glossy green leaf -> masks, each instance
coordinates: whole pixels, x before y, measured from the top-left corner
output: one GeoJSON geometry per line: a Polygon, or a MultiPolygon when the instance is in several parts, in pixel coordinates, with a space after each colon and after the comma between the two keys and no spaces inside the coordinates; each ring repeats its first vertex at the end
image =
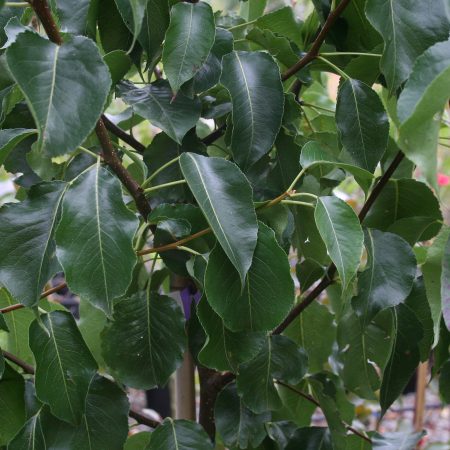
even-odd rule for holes
{"type": "Polygon", "coordinates": [[[443,253],[442,267],[441,286],[442,309],[444,321],[448,329],[450,330],[450,236],[447,240],[443,253]]]}
{"type": "Polygon", "coordinates": [[[60,266],[55,255],[54,233],[58,221],[61,201],[66,185],[61,182],[51,182],[37,185],[30,190],[28,198],[20,203],[5,205],[0,210],[0,281],[8,290],[15,300],[28,306],[36,304],[46,283],[58,270],[60,266]]]}
{"type": "Polygon", "coordinates": [[[213,446],[207,434],[199,424],[186,420],[174,420],[168,417],[161,425],[157,427],[153,433],[150,442],[144,450],[191,450],[195,448],[197,450],[212,450],[213,446]]]}
{"type": "Polygon", "coordinates": [[[97,365],[83,339],[71,314],[63,311],[55,311],[42,316],[42,324],[35,320],[30,327],[30,346],[36,360],[36,370],[35,383],[37,397],[43,402],[49,405],[53,414],[63,420],[75,424],[79,424],[85,411],[86,399],[90,383],[96,372],[97,365]]]}
{"type": "Polygon", "coordinates": [[[428,240],[435,236],[438,232],[441,226],[442,216],[440,209],[439,203],[432,190],[423,183],[412,179],[395,179],[389,181],[380,194],[370,209],[363,223],[366,227],[379,229],[383,231],[393,230],[392,232],[397,231],[399,235],[406,238],[412,234],[412,230],[415,230],[415,234],[419,236],[418,241],[428,240]],[[430,221],[430,226],[423,230],[423,221],[415,222],[414,217],[427,217],[430,221]],[[396,229],[394,225],[404,218],[403,226],[396,229]]]}
{"type": "Polygon", "coordinates": [[[394,93],[403,81],[407,79],[417,58],[429,47],[437,42],[448,39],[449,27],[448,16],[444,0],[413,3],[409,0],[385,0],[381,3],[376,0],[368,0],[366,4],[366,16],[374,27],[382,36],[385,44],[382,58],[380,63],[381,69],[386,79],[390,93],[394,93]]]}
{"type": "Polygon", "coordinates": [[[209,304],[223,320],[226,327],[234,331],[267,331],[277,326],[287,315],[295,300],[294,284],[291,276],[289,262],[286,254],[277,242],[273,231],[260,221],[259,226],[258,239],[252,263],[247,275],[244,286],[242,289],[239,275],[230,262],[221,248],[217,245],[210,255],[205,276],[205,290],[209,304]],[[227,285],[226,291],[222,288],[227,285]],[[272,263],[268,266],[267,261],[272,263]]]}
{"type": "Polygon", "coordinates": [[[304,169],[320,165],[324,165],[330,167],[338,167],[347,171],[356,177],[366,180],[369,182],[373,179],[372,173],[364,168],[361,168],[361,164],[357,163],[357,165],[347,163],[335,157],[328,151],[324,145],[317,141],[309,141],[303,147],[300,156],[300,166],[304,169]]]}
{"type": "Polygon", "coordinates": [[[301,448],[303,450],[333,450],[334,448],[331,440],[329,431],[327,428],[319,427],[300,428],[296,431],[290,440],[285,450],[297,450],[301,448]]]}
{"type": "Polygon", "coordinates": [[[336,327],[334,324],[333,316],[325,305],[321,305],[320,303],[314,302],[300,314],[296,320],[287,328],[285,334],[297,343],[297,344],[306,351],[309,357],[309,368],[311,373],[321,371],[332,351],[332,347],[336,337],[336,327]]]}
{"type": "Polygon", "coordinates": [[[162,56],[162,60],[166,74],[173,92],[177,93],[182,84],[191,79],[197,72],[206,60],[211,49],[214,43],[215,33],[215,25],[213,12],[210,6],[204,2],[192,3],[181,2],[173,6],[171,10],[170,23],[166,33],[164,48],[162,56]]]}
{"type": "Polygon", "coordinates": [[[450,90],[450,40],[436,44],[427,50],[417,59],[412,72],[399,98],[398,105],[398,116],[401,123],[400,130],[400,144],[407,157],[419,166],[431,185],[436,187],[437,152],[440,117],[448,98],[441,93],[450,90]]]}
{"type": "Polygon", "coordinates": [[[377,93],[365,84],[357,80],[349,79],[340,84],[336,107],[336,122],[344,148],[351,161],[356,165],[363,168],[372,173],[386,150],[389,133],[389,123],[387,115],[377,93]]]}
{"type": "Polygon", "coordinates": [[[138,221],[135,215],[125,207],[122,197],[120,181],[98,163],[87,170],[70,183],[63,201],[61,220],[56,235],[58,260],[62,263],[68,284],[73,291],[109,315],[113,312],[113,299],[124,294],[131,281],[132,272],[137,260],[132,243],[133,235],[137,227],[138,221]]]}
{"type": "Polygon", "coordinates": [[[229,447],[235,447],[244,449],[249,447],[254,448],[261,444],[266,435],[264,424],[270,420],[270,412],[264,412],[260,414],[256,414],[246,407],[237,392],[236,385],[233,383],[224,388],[220,393],[216,401],[214,411],[215,422],[217,430],[222,438],[224,444],[229,447]]]}
{"type": "Polygon", "coordinates": [[[170,376],[182,362],[185,345],[185,325],[184,316],[180,308],[172,298],[152,292],[148,295],[142,292],[116,302],[114,316],[114,321],[109,323],[102,334],[102,352],[104,360],[116,378],[128,386],[143,389],[148,389],[165,384],[170,376]]]}
{"type": "Polygon", "coordinates": [[[352,300],[353,308],[362,321],[363,327],[369,324],[379,311],[397,305],[405,300],[412,288],[416,272],[416,260],[412,249],[409,244],[397,235],[369,229],[365,233],[365,244],[368,256],[368,262],[364,271],[358,276],[358,294],[352,300]]]}
{"type": "Polygon", "coordinates": [[[406,306],[401,304],[391,310],[392,317],[393,317],[395,337],[390,357],[383,374],[380,396],[380,403],[383,414],[403,391],[409,381],[420,361],[420,351],[418,345],[423,336],[421,324],[414,313],[406,306]]]}
{"type": "Polygon", "coordinates": [[[150,441],[151,437],[151,433],[149,432],[140,432],[129,436],[127,440],[123,449],[124,450],[141,450],[146,448],[150,441]]]}
{"type": "Polygon", "coordinates": [[[200,322],[207,336],[206,341],[198,356],[199,361],[206,366],[221,371],[230,370],[236,373],[238,365],[251,359],[256,355],[263,344],[265,339],[265,334],[260,332],[232,332],[226,328],[222,319],[214,311],[209,304],[206,298],[202,298],[197,306],[197,314],[200,322]]]}
{"type": "Polygon", "coordinates": [[[5,364],[3,375],[0,379],[0,445],[5,446],[21,427],[26,419],[25,414],[24,391],[24,378],[14,370],[9,364],[5,364]]]}
{"type": "Polygon", "coordinates": [[[335,196],[319,197],[315,211],[315,221],[330,256],[336,266],[342,281],[344,289],[346,288],[356,273],[359,265],[363,247],[363,242],[364,236],[356,214],[350,206],[335,196]]]}
{"type": "Polygon", "coordinates": [[[58,20],[61,30],[66,33],[77,34],[85,34],[87,27],[88,12],[90,5],[90,0],[82,0],[75,2],[68,0],[50,0],[50,4],[58,20]]]}
{"type": "Polygon", "coordinates": [[[59,46],[31,31],[20,34],[7,51],[7,63],[10,71],[23,92],[36,122],[39,133],[37,150],[52,156],[60,155],[73,151],[83,142],[93,129],[103,110],[111,84],[109,70],[103,61],[95,44],[89,39],[82,37],[68,37],[64,45],[59,46]],[[67,99],[67,92],[71,93],[69,103],[67,99]]]}
{"type": "Polygon", "coordinates": [[[295,385],[300,382],[307,370],[307,357],[306,353],[287,337],[279,335],[268,336],[262,348],[255,358],[241,365],[237,377],[237,386],[238,392],[244,403],[249,409],[256,413],[261,413],[265,411],[279,409],[282,405],[281,401],[273,380],[275,378],[289,384],[295,385]]]}
{"type": "Polygon", "coordinates": [[[149,0],[115,0],[118,9],[127,24],[132,32],[134,37],[132,46],[134,42],[138,37],[142,27],[148,1],[149,0]],[[127,20],[131,14],[132,24],[128,24],[127,20]]]}
{"type": "Polygon", "coordinates": [[[187,183],[226,255],[238,272],[242,285],[244,285],[247,272],[251,265],[257,239],[258,227],[253,207],[252,190],[247,180],[240,170],[232,163],[220,158],[205,157],[191,153],[183,153],[180,158],[180,166],[187,183]]]}
{"type": "Polygon", "coordinates": [[[24,129],[4,129],[0,131],[0,165],[2,165],[12,150],[23,140],[32,135],[36,133],[36,130],[24,129]]]}
{"type": "Polygon", "coordinates": [[[439,384],[439,390],[441,398],[448,404],[450,403],[450,359],[444,363],[444,364],[441,369],[440,373],[439,384]]]}
{"type": "MultiPolygon", "coordinates": [[[[18,309],[18,310],[11,311],[6,314],[2,315],[6,324],[9,329],[9,333],[2,340],[3,349],[8,351],[25,361],[32,364],[34,362],[32,353],[29,346],[28,335],[29,326],[35,317],[32,311],[27,308],[18,309]]],[[[16,302],[11,296],[6,289],[0,289],[0,309],[14,305],[16,302]]]]}
{"type": "Polygon", "coordinates": [[[115,50],[108,53],[104,56],[104,60],[107,65],[109,69],[112,81],[112,85],[114,85],[120,81],[126,74],[129,70],[132,64],[131,58],[122,50],[115,50]]]}
{"type": "Polygon", "coordinates": [[[421,269],[423,274],[426,293],[431,312],[432,319],[434,324],[434,335],[433,348],[438,343],[442,313],[442,307],[443,303],[441,299],[442,287],[441,287],[443,260],[445,247],[450,237],[450,227],[444,225],[428,250],[426,260],[421,269]]]}
{"type": "Polygon", "coordinates": [[[183,138],[190,129],[195,126],[200,116],[200,103],[197,98],[191,99],[180,93],[174,99],[167,81],[158,81],[147,86],[140,88],[127,81],[123,81],[117,87],[118,95],[140,115],[162,130],[175,141],[180,144],[183,138]]]}
{"type": "Polygon", "coordinates": [[[425,434],[424,432],[411,433],[399,432],[391,432],[389,433],[382,433],[384,434],[375,433],[372,438],[373,450],[412,450],[416,449],[419,442],[425,434]]]}
{"type": "Polygon", "coordinates": [[[379,389],[381,380],[373,364],[374,361],[379,368],[384,369],[389,357],[392,343],[392,319],[390,311],[381,312],[376,319],[364,327],[356,314],[350,311],[338,323],[337,341],[339,348],[340,374],[346,388],[363,398],[376,400],[375,392],[379,389]]]}
{"type": "Polygon", "coordinates": [[[284,102],[283,90],[278,67],[270,55],[260,52],[234,52],[224,56],[222,62],[223,68],[220,83],[225,86],[230,93],[233,105],[233,126],[231,142],[231,147],[234,159],[243,170],[247,169],[269,151],[273,145],[282,121],[284,102]]]}

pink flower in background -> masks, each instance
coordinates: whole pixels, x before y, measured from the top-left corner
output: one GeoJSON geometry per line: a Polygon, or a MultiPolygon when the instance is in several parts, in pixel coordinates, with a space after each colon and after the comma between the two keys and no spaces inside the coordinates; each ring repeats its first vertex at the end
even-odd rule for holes
{"type": "Polygon", "coordinates": [[[439,186],[446,186],[450,184],[450,176],[440,173],[438,173],[437,177],[437,181],[439,186]]]}

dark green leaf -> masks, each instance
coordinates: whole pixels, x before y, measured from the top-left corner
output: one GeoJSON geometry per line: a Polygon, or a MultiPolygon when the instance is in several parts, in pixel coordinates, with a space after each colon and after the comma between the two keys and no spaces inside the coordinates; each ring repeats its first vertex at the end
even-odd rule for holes
{"type": "Polygon", "coordinates": [[[116,303],[113,317],[114,321],[109,323],[102,334],[102,353],[105,361],[117,379],[131,387],[147,389],[166,384],[169,377],[181,363],[185,346],[184,316],[180,308],[172,298],[152,292],[148,295],[142,292],[116,303]]]}
{"type": "Polygon", "coordinates": [[[442,309],[444,321],[448,329],[450,330],[450,237],[449,237],[445,246],[443,254],[442,265],[441,289],[442,305],[442,309]]]}
{"type": "Polygon", "coordinates": [[[305,374],[307,369],[307,358],[306,353],[287,337],[279,335],[274,335],[267,338],[262,348],[255,358],[241,365],[237,377],[237,389],[245,405],[256,413],[261,413],[265,411],[279,409],[282,405],[281,401],[273,380],[274,378],[293,385],[298,384],[305,374]]]}
{"type": "Polygon", "coordinates": [[[264,333],[258,332],[233,332],[227,329],[219,315],[217,315],[208,303],[206,298],[202,298],[197,308],[198,317],[207,337],[206,341],[198,356],[201,363],[208,367],[221,371],[229,370],[236,372],[238,365],[251,359],[256,355],[263,344],[265,339],[264,333]]]}
{"type": "Polygon", "coordinates": [[[146,448],[150,441],[151,437],[151,433],[149,432],[140,432],[129,436],[127,440],[123,449],[124,450],[141,450],[146,448]]]}
{"type": "Polygon", "coordinates": [[[340,84],[336,108],[336,122],[344,148],[351,161],[358,166],[363,168],[372,173],[386,150],[389,133],[389,120],[379,97],[371,88],[358,80],[349,79],[340,84]]]}
{"type": "Polygon", "coordinates": [[[191,79],[198,71],[205,61],[214,43],[215,31],[214,15],[210,6],[204,2],[192,3],[181,2],[173,6],[171,10],[170,24],[167,30],[162,58],[164,69],[173,91],[176,94],[183,83],[191,79]]]}
{"type": "Polygon", "coordinates": [[[358,269],[362,252],[364,236],[356,214],[350,206],[335,196],[319,197],[315,211],[315,219],[317,227],[324,241],[330,256],[336,266],[340,276],[344,289],[346,289],[358,269]]]}
{"type": "Polygon", "coordinates": [[[249,447],[253,448],[258,446],[262,442],[266,435],[264,423],[270,421],[270,412],[264,412],[260,414],[256,414],[246,407],[237,393],[236,385],[233,383],[224,388],[220,393],[215,404],[214,414],[217,431],[219,432],[225,445],[229,447],[245,449],[249,447]]]}
{"type": "Polygon", "coordinates": [[[23,377],[14,370],[6,363],[3,375],[0,379],[0,429],[0,445],[5,446],[22,426],[26,419],[25,414],[24,389],[24,382],[23,377]]]}
{"type": "Polygon", "coordinates": [[[90,4],[90,0],[80,0],[76,2],[72,2],[71,0],[52,0],[50,3],[53,10],[58,19],[61,30],[66,33],[77,34],[85,34],[87,27],[87,22],[88,12],[90,4]]]}
{"type": "Polygon", "coordinates": [[[392,320],[390,311],[386,310],[378,315],[374,321],[363,327],[359,318],[351,311],[340,320],[338,325],[337,340],[339,348],[339,359],[341,363],[340,374],[346,387],[360,397],[369,399],[376,400],[375,391],[379,390],[380,382],[379,376],[373,362],[383,371],[388,359],[393,339],[392,320]]]}
{"type": "Polygon", "coordinates": [[[396,305],[405,301],[412,288],[416,272],[416,260],[412,249],[409,244],[397,235],[369,229],[365,233],[365,244],[368,255],[368,260],[366,268],[358,277],[358,295],[351,300],[353,308],[362,321],[363,327],[367,326],[379,311],[396,305]]]}
{"type": "Polygon", "coordinates": [[[30,346],[36,360],[36,372],[35,381],[37,397],[43,402],[49,405],[54,415],[70,423],[79,424],[84,413],[89,386],[96,371],[97,365],[85,343],[71,314],[63,311],[55,311],[40,317],[43,322],[39,323],[35,320],[30,327],[30,346]]]}
{"type": "Polygon", "coordinates": [[[63,200],[62,213],[56,236],[58,257],[64,269],[66,279],[71,289],[83,298],[110,315],[113,309],[113,300],[125,292],[131,281],[132,272],[137,260],[132,243],[133,235],[137,227],[138,221],[135,215],[126,208],[122,198],[121,185],[118,179],[100,165],[100,159],[97,163],[71,182],[63,200]]]}
{"type": "Polygon", "coordinates": [[[301,428],[296,431],[290,440],[285,450],[333,450],[334,448],[332,444],[329,431],[327,428],[317,427],[310,427],[308,428],[301,428]]]}
{"type": "Polygon", "coordinates": [[[149,0],[115,0],[118,9],[122,15],[125,22],[130,29],[133,34],[135,41],[140,33],[142,27],[148,1],[149,0]],[[131,23],[129,23],[129,19],[131,19],[131,23]]]}
{"type": "Polygon", "coordinates": [[[107,65],[109,69],[112,81],[113,86],[121,80],[126,74],[129,70],[131,66],[132,62],[129,56],[122,50],[115,50],[108,53],[104,56],[104,60],[107,65]]]}
{"type": "Polygon", "coordinates": [[[200,117],[200,103],[197,98],[191,99],[179,93],[174,100],[168,82],[161,80],[144,87],[138,88],[130,82],[121,82],[117,87],[118,95],[140,115],[162,130],[175,141],[181,144],[182,139],[189,130],[194,127],[200,117]]]}
{"type": "Polygon", "coordinates": [[[410,433],[406,434],[405,432],[392,432],[388,433],[380,434],[376,432],[372,438],[373,450],[412,450],[416,449],[419,442],[425,434],[424,432],[410,433]]]}
{"type": "Polygon", "coordinates": [[[95,44],[89,39],[82,37],[68,37],[64,45],[59,46],[32,32],[24,32],[18,36],[16,42],[7,49],[7,63],[10,71],[23,92],[36,122],[39,133],[39,137],[37,150],[52,156],[59,155],[73,151],[83,142],[93,129],[103,109],[111,84],[110,72],[102,59],[95,44]],[[70,92],[70,101],[66,98],[70,92]]]}
{"type": "Polygon", "coordinates": [[[151,436],[151,439],[145,450],[190,450],[194,449],[199,450],[212,450],[213,446],[208,436],[199,424],[186,420],[174,420],[170,418],[166,418],[162,424],[155,429],[151,436]]]}
{"type": "Polygon", "coordinates": [[[450,403],[450,359],[443,364],[440,372],[439,385],[439,389],[440,395],[444,402],[448,404],[450,403]]]}
{"type": "Polygon", "coordinates": [[[431,185],[436,188],[437,152],[440,116],[447,102],[447,96],[442,96],[442,92],[450,90],[450,40],[433,45],[416,60],[412,73],[401,94],[398,103],[398,116],[401,123],[400,130],[400,140],[401,146],[407,157],[415,163],[422,171],[431,185]]]}
{"type": "Polygon", "coordinates": [[[0,131],[0,165],[2,165],[7,158],[10,153],[21,141],[30,136],[36,133],[36,130],[24,129],[4,129],[0,131]]]}
{"type": "Polygon", "coordinates": [[[183,153],[180,158],[180,166],[187,183],[224,251],[238,272],[242,285],[244,285],[247,272],[250,267],[256,245],[258,229],[252,198],[252,190],[246,178],[235,165],[225,159],[205,157],[191,153],[183,153]]]}
{"type": "Polygon", "coordinates": [[[129,50],[133,41],[133,36],[123,21],[121,16],[117,8],[114,0],[96,0],[98,3],[98,10],[96,20],[98,23],[98,30],[103,48],[106,53],[116,50],[130,51],[129,50]]]}
{"type": "Polygon", "coordinates": [[[321,371],[332,351],[332,347],[336,337],[336,328],[334,324],[333,316],[329,311],[327,307],[316,302],[314,302],[298,316],[298,317],[287,329],[285,334],[297,343],[300,347],[305,349],[309,357],[309,368],[311,373],[321,371]]]}
{"type": "Polygon", "coordinates": [[[420,351],[418,345],[423,336],[422,326],[414,313],[406,306],[401,304],[390,310],[394,321],[394,329],[395,337],[389,361],[384,371],[383,376],[380,394],[380,403],[383,414],[403,391],[409,381],[420,361],[420,351]]]}
{"type": "Polygon", "coordinates": [[[4,373],[5,369],[5,360],[2,351],[0,346],[0,381],[4,373]]]}
{"type": "Polygon", "coordinates": [[[392,95],[397,89],[408,77],[417,58],[429,47],[439,41],[448,39],[449,27],[448,16],[444,0],[438,0],[430,2],[413,3],[409,0],[387,0],[381,4],[376,0],[368,0],[366,4],[366,15],[370,22],[382,36],[385,44],[383,55],[380,63],[381,69],[387,81],[389,91],[392,95]]]}
{"type": "MultiPolygon", "coordinates": [[[[0,330],[3,331],[9,332],[9,329],[4,317],[4,314],[2,313],[0,313],[0,330]]],[[[7,292],[3,290],[0,292],[0,296],[3,296],[3,291],[7,296],[7,292]]]]}
{"type": "Polygon", "coordinates": [[[224,56],[222,61],[223,69],[220,81],[229,91],[232,99],[233,107],[233,126],[231,144],[234,159],[244,171],[270,151],[273,145],[282,121],[284,101],[283,90],[278,67],[270,55],[260,52],[234,52],[224,56]]]}
{"type": "Polygon", "coordinates": [[[260,221],[259,226],[258,239],[252,263],[247,275],[244,288],[242,288],[239,275],[233,267],[220,247],[216,246],[210,255],[205,276],[205,288],[209,304],[223,320],[226,327],[234,331],[264,331],[272,329],[283,320],[293,305],[295,298],[294,286],[290,271],[289,261],[286,254],[277,242],[273,231],[260,221]],[[226,291],[222,288],[227,285],[226,291]]]}
{"type": "MultiPolygon", "coordinates": [[[[414,222],[413,218],[418,217],[429,217],[430,223],[442,220],[439,204],[437,199],[431,190],[424,183],[411,179],[400,179],[398,180],[390,180],[384,188],[370,209],[363,224],[367,227],[371,228],[375,228],[386,231],[398,221],[402,219],[411,219],[406,222],[407,233],[405,234],[410,235],[413,228],[423,230],[423,222],[414,222]]],[[[430,239],[437,234],[441,226],[438,222],[424,230],[418,240],[421,241],[430,239]]],[[[400,234],[402,237],[404,226],[396,230],[402,231],[400,234]]]]}
{"type": "Polygon", "coordinates": [[[0,209],[0,281],[8,290],[15,300],[28,306],[36,304],[46,283],[58,270],[60,266],[55,256],[54,234],[59,215],[59,208],[66,183],[57,182],[39,184],[31,189],[27,199],[20,203],[5,205],[0,209]]]}

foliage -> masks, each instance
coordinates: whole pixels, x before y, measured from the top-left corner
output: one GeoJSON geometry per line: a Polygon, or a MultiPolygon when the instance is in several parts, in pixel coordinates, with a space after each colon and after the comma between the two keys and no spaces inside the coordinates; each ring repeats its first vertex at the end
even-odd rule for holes
{"type": "Polygon", "coordinates": [[[14,0],[0,3],[0,162],[3,173],[17,174],[15,200],[0,207],[0,449],[207,449],[229,447],[239,449],[413,449],[424,434],[381,434],[352,427],[358,399],[378,401],[383,415],[403,391],[418,365],[435,351],[434,376],[439,377],[442,401],[450,402],[450,229],[442,216],[437,179],[439,139],[449,139],[450,12],[446,1],[313,0],[300,19],[291,5],[276,9],[270,0],[248,0],[218,11],[214,2],[167,0],[30,0],[29,5],[14,0]],[[201,395],[199,422],[168,418],[160,424],[131,411],[124,388],[148,389],[166,384],[189,349],[199,370],[201,395]],[[45,298],[66,286],[80,298],[80,320],[45,298]],[[183,310],[171,294],[181,284],[202,298],[183,310]],[[152,429],[127,439],[129,416],[152,429]],[[312,427],[311,417],[316,408],[322,409],[328,427],[312,427]],[[327,82],[340,77],[334,103],[327,82]],[[61,271],[66,282],[52,289],[51,280],[61,271]]]}

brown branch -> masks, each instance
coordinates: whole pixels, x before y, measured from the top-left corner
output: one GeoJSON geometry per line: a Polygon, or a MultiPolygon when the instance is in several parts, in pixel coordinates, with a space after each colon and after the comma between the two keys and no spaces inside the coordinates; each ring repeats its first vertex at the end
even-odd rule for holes
{"type": "Polygon", "coordinates": [[[107,130],[119,138],[140,153],[142,153],[145,151],[146,147],[137,140],[131,135],[127,133],[121,128],[112,122],[107,116],[103,114],[102,117],[103,122],[107,130]]]}
{"type": "MultiPolygon", "coordinates": [[[[310,395],[303,392],[294,387],[287,384],[281,381],[277,380],[276,379],[276,383],[290,390],[320,408],[320,404],[315,398],[310,395]]],[[[346,429],[361,438],[367,441],[368,442],[372,443],[372,440],[368,437],[351,426],[344,423],[346,427],[346,429]]]]}
{"type": "Polygon", "coordinates": [[[320,48],[324,41],[331,28],[347,6],[351,0],[342,0],[339,4],[328,16],[319,34],[315,40],[310,50],[295,64],[291,67],[286,70],[282,75],[282,82],[288,79],[312,61],[318,56],[320,48]]]}
{"type": "Polygon", "coordinates": [[[5,359],[6,359],[23,369],[24,372],[28,374],[33,374],[36,372],[35,371],[34,367],[30,365],[16,356],[8,352],[3,350],[2,353],[5,359]]]}
{"type": "Polygon", "coordinates": [[[154,428],[158,427],[161,423],[158,421],[152,419],[135,410],[131,409],[130,409],[129,413],[129,417],[133,418],[134,419],[139,423],[145,425],[149,427],[154,428]]]}
{"type": "Polygon", "coordinates": [[[45,30],[47,35],[51,41],[58,45],[63,45],[63,40],[57,25],[54,20],[49,6],[46,0],[29,0],[29,2],[43,26],[45,30]]]}
{"type": "MultiPolygon", "coordinates": [[[[296,317],[314,301],[327,287],[333,283],[333,278],[336,272],[336,266],[332,263],[328,269],[326,274],[319,283],[305,298],[305,299],[295,306],[281,324],[277,327],[275,329],[272,334],[280,334],[294,321],[296,317]]],[[[362,223],[370,209],[403,159],[404,155],[400,150],[384,174],[380,178],[363,206],[358,216],[360,222],[362,223]]]]}
{"type": "Polygon", "coordinates": [[[226,128],[226,124],[223,124],[218,128],[202,139],[202,143],[206,145],[206,146],[210,145],[222,136],[225,132],[226,128]]]}
{"type": "MultiPolygon", "coordinates": [[[[64,282],[52,288],[45,291],[41,294],[40,299],[43,299],[56,292],[67,287],[67,284],[64,282]]],[[[7,307],[0,309],[0,313],[2,314],[10,312],[16,310],[21,309],[25,307],[23,304],[14,304],[7,307]]]]}

